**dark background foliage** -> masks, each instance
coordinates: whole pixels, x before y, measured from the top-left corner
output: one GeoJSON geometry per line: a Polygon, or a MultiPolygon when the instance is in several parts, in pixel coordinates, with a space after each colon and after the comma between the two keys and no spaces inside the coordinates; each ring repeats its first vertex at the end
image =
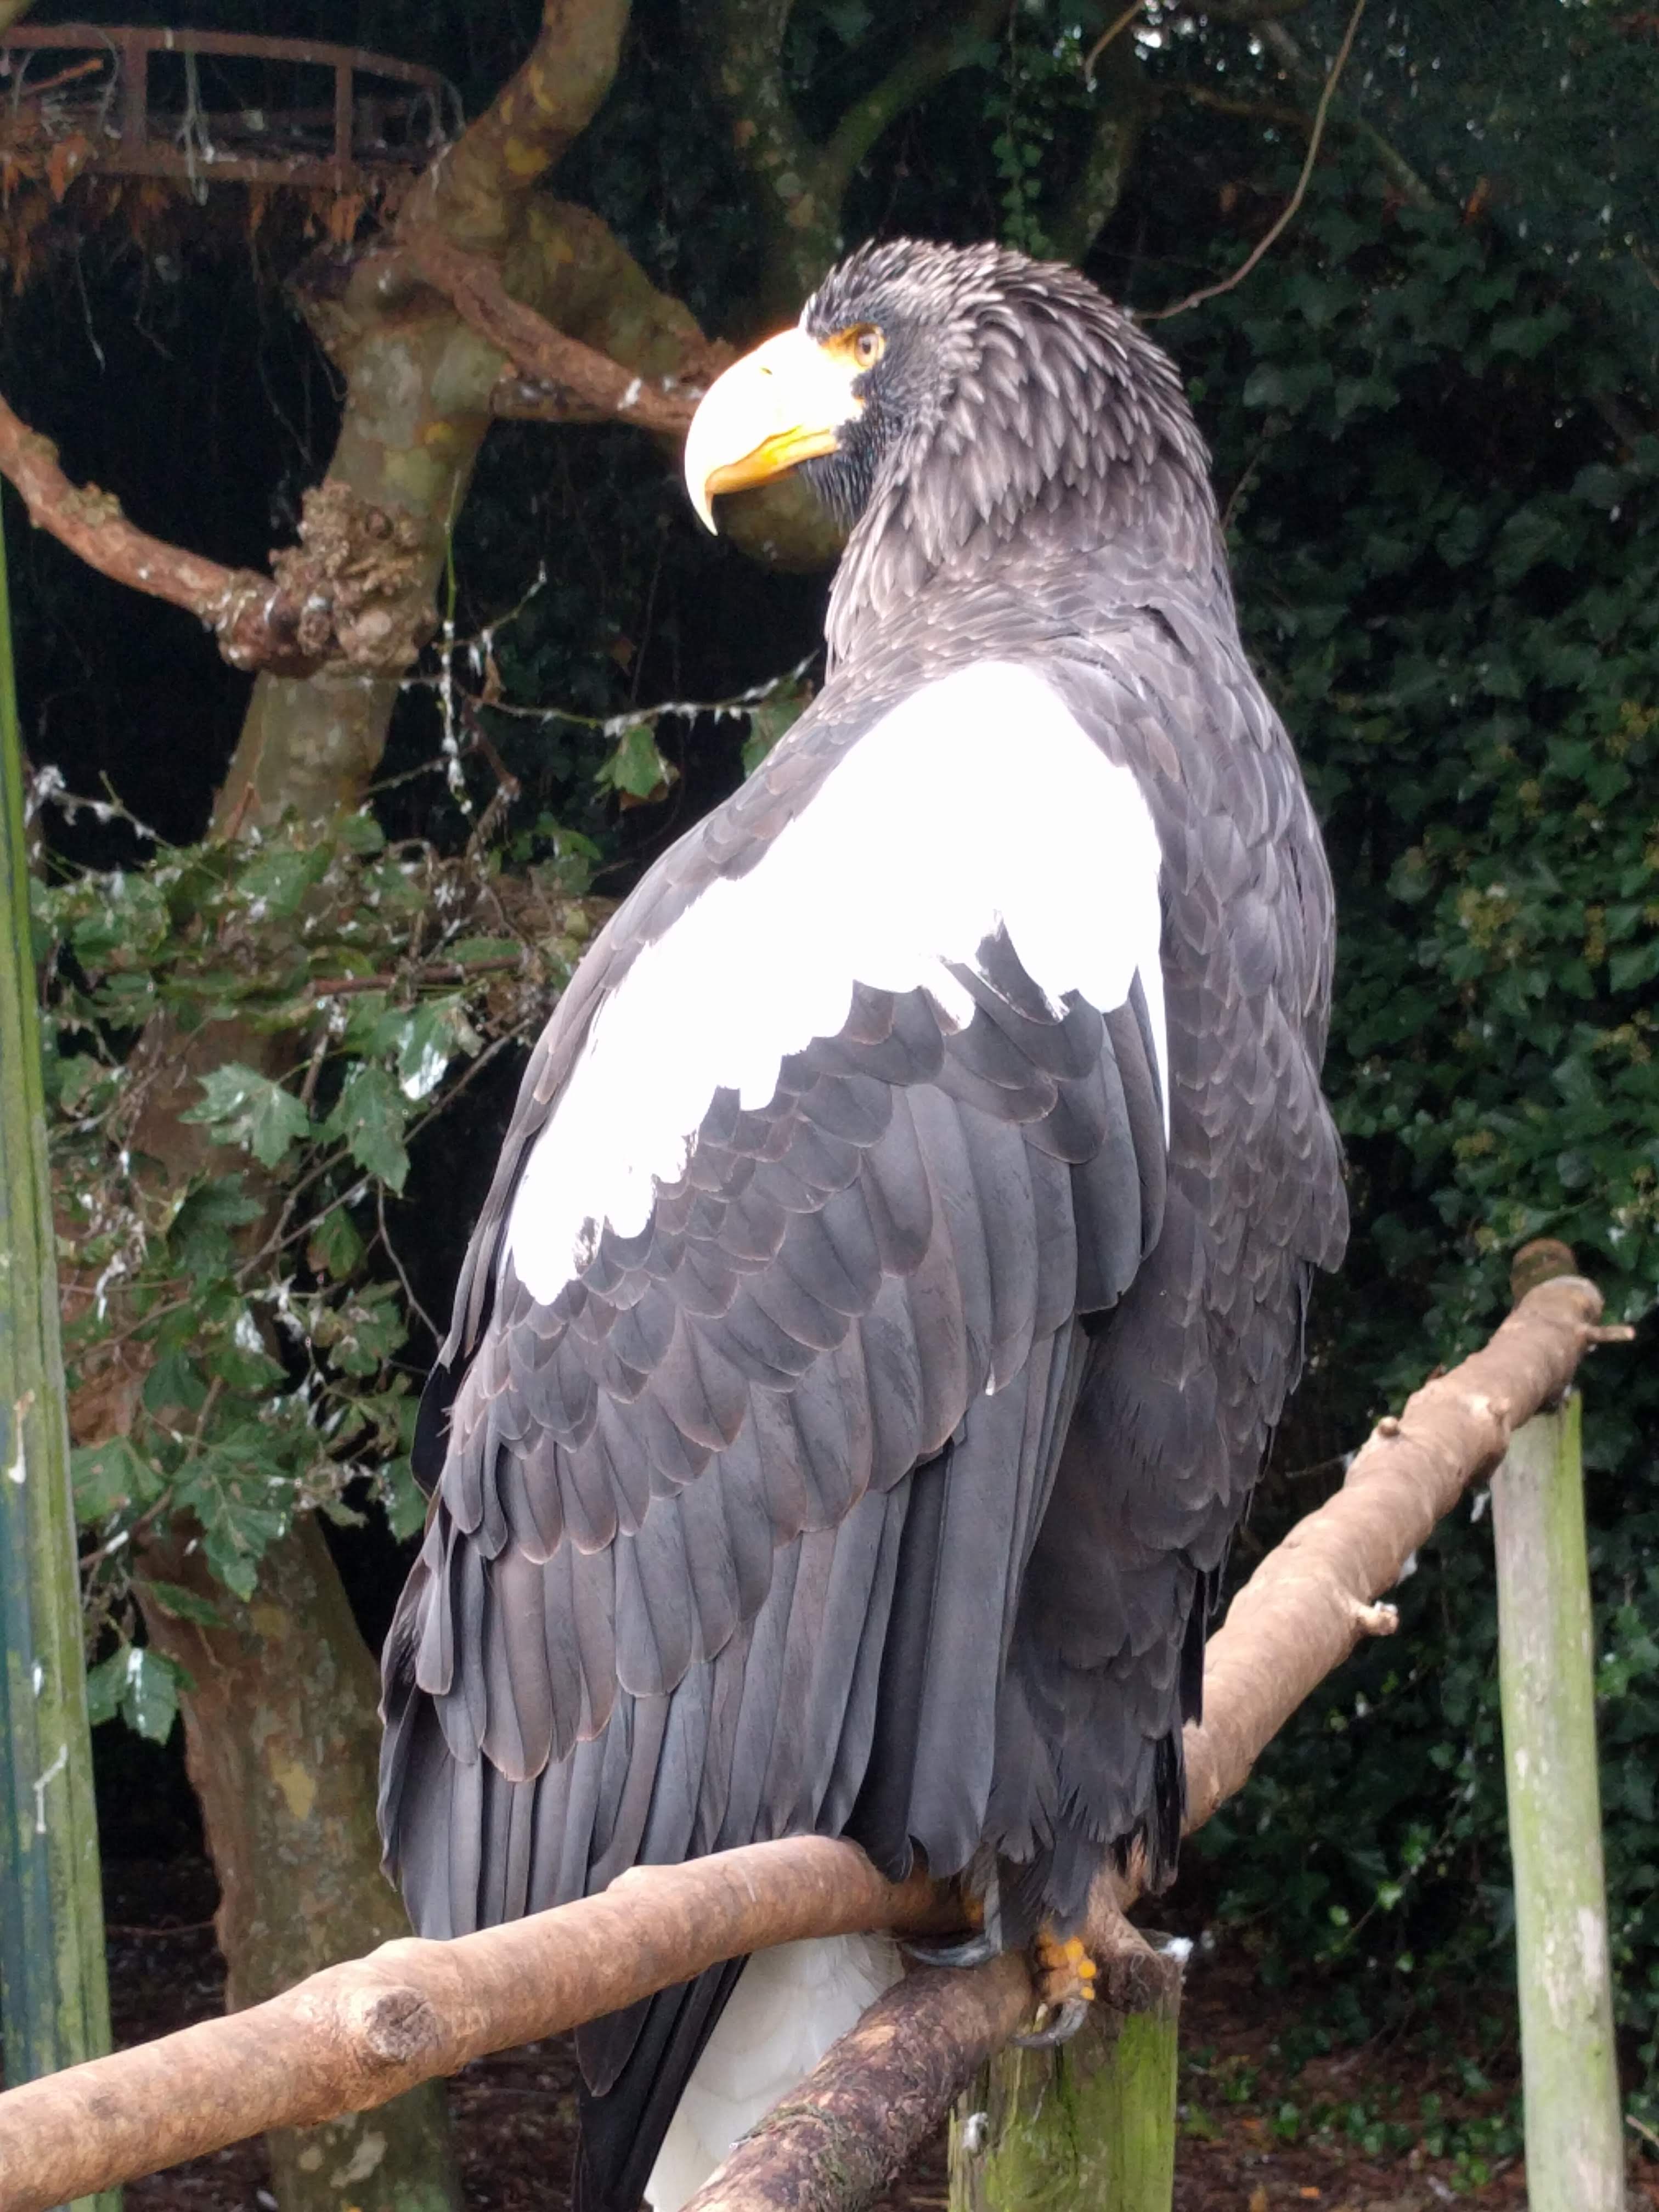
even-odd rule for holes
{"type": "MultiPolygon", "coordinates": [[[[1325,1495],[1370,1420],[1501,1316],[1514,1247],[1545,1231],[1569,1239],[1620,1317],[1642,1322],[1659,1283],[1659,444],[1654,426],[1659,314],[1654,19],[1598,1],[1373,0],[1300,215],[1238,287],[1162,324],[1213,449],[1248,642],[1299,745],[1328,832],[1343,928],[1328,1082],[1350,1152],[1356,1232],[1346,1273],[1319,1300],[1312,1365],[1240,1556],[1325,1495]]],[[[769,575],[697,532],[662,456],[626,430],[497,429],[453,536],[452,622],[464,639],[492,624],[503,696],[488,726],[524,788],[501,858],[507,869],[580,848],[586,884],[612,892],[742,773],[745,721],[691,712],[651,720],[649,774],[620,758],[615,720],[664,701],[720,702],[792,668],[815,647],[822,581],[769,575]]],[[[1314,1968],[1351,2027],[1399,2014],[1456,1978],[1504,1973],[1508,1908],[1489,1539],[1479,1513],[1441,1531],[1402,1589],[1399,1638],[1366,1647],[1275,1745],[1250,1790],[1206,1831],[1190,1875],[1212,1910],[1247,1927],[1270,1975],[1314,1968]]],[[[0,319],[0,390],[148,526],[228,560],[260,560],[327,459],[337,398],[277,282],[301,239],[239,240],[235,216],[203,209],[158,239],[73,226],[0,319]]],[[[1291,21],[1305,74],[1249,27],[1152,5],[1131,33],[1149,108],[1120,204],[1087,265],[1127,305],[1150,312],[1232,270],[1289,197],[1307,140],[1285,110],[1310,111],[1347,11],[1315,0],[1291,21]]],[[[171,841],[199,837],[246,695],[185,618],[125,596],[12,528],[27,742],[77,791],[110,786],[171,841]]],[[[1643,1329],[1632,1352],[1605,1353],[1586,1380],[1604,1784],[1620,2004],[1644,2076],[1659,2069],[1659,1398],[1643,1329]]],[[[1063,217],[1057,191],[1091,125],[1081,58],[1118,9],[1038,2],[882,139],[850,191],[846,230],[1006,236],[1041,250],[1063,217]]],[[[695,13],[642,0],[612,100],[560,176],[714,332],[745,337],[757,271],[750,188],[694,82],[695,13]]],[[[172,19],[344,39],[438,64],[476,112],[534,33],[530,0],[183,6],[172,19]]],[[[414,1291],[439,1314],[511,1093],[505,1054],[468,1111],[419,1139],[393,1223],[414,1291]]],[[[905,35],[902,14],[848,0],[801,0],[786,53],[809,123],[873,82],[905,35]]],[[[454,854],[469,831],[432,760],[444,731],[432,659],[401,704],[377,813],[382,830],[454,854]]],[[[389,1541],[347,1529],[339,1540],[367,1627],[379,1628],[399,1567],[389,1541]]],[[[58,864],[133,859],[121,828],[53,821],[58,864]]],[[[402,1360],[417,1366],[430,1344],[413,1312],[402,1360]]]]}

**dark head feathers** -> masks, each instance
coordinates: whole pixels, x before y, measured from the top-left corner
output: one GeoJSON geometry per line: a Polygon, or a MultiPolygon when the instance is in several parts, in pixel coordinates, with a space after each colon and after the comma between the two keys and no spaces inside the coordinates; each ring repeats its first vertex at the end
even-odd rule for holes
{"type": "Polygon", "coordinates": [[[1014,583],[1057,560],[1069,567],[1097,552],[1145,569],[1176,569],[1204,584],[1219,570],[1219,548],[1205,449],[1170,359],[1075,270],[987,244],[958,248],[908,240],[866,246],[835,268],[805,307],[802,327],[820,340],[867,324],[881,332],[884,349],[859,385],[864,410],[836,454],[805,464],[806,475],[852,530],[829,617],[832,647],[843,653],[859,621],[941,574],[970,579],[993,558],[1014,583]]]}

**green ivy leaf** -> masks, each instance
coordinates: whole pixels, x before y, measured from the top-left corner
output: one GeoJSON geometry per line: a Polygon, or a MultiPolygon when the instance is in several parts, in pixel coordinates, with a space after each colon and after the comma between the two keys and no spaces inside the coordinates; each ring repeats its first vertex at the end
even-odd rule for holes
{"type": "Polygon", "coordinates": [[[387,1069],[370,1063],[359,1063],[348,1076],[335,1108],[324,1126],[324,1134],[344,1139],[356,1164],[395,1192],[402,1191],[410,1164],[403,1139],[409,1107],[387,1069]]]}
{"type": "Polygon", "coordinates": [[[84,1525],[103,1521],[109,1514],[129,1509],[143,1510],[162,1493],[163,1483],[155,1469],[125,1436],[116,1436],[97,1444],[75,1448],[70,1454],[71,1479],[77,1519],[84,1525]]]}
{"type": "Polygon", "coordinates": [[[175,1481],[179,1508],[194,1515],[201,1528],[204,1555],[214,1574],[243,1601],[252,1598],[258,1562],[269,1545],[286,1532],[289,1520],[290,1486],[268,1472],[269,1446],[256,1430],[225,1439],[187,1462],[175,1481]]]}
{"type": "Polygon", "coordinates": [[[416,1482],[408,1456],[401,1455],[385,1465],[380,1473],[380,1499],[392,1534],[401,1542],[419,1534],[424,1526],[428,1502],[425,1493],[416,1482]]]}
{"type": "Polygon", "coordinates": [[[633,725],[625,732],[608,760],[602,764],[594,780],[601,787],[616,791],[625,803],[643,804],[664,798],[678,774],[659,752],[651,724],[642,721],[633,725]]]}
{"type": "Polygon", "coordinates": [[[180,1118],[210,1127],[221,1142],[240,1144],[269,1170],[276,1168],[293,1145],[309,1132],[309,1117],[302,1103],[279,1084],[242,1064],[232,1062],[211,1070],[200,1080],[205,1096],[202,1103],[186,1111],[180,1118]]]}
{"type": "Polygon", "coordinates": [[[344,1203],[337,1204],[320,1218],[307,1244],[307,1263],[314,1272],[340,1282],[349,1279],[360,1264],[366,1250],[365,1242],[356,1226],[344,1203]]]}
{"type": "Polygon", "coordinates": [[[147,1647],[127,1644],[88,1671],[87,1683],[88,1717],[93,1726],[118,1716],[142,1737],[163,1744],[170,1735],[178,1713],[179,1693],[188,1679],[173,1661],[147,1647]]]}
{"type": "Polygon", "coordinates": [[[147,1599],[171,1616],[210,1628],[224,1626],[223,1616],[210,1601],[188,1589],[167,1581],[146,1577],[143,1587],[147,1599]]]}

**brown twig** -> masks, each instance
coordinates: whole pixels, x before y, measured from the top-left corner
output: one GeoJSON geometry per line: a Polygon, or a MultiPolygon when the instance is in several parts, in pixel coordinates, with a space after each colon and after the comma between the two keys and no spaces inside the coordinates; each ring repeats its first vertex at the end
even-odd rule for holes
{"type": "MultiPolygon", "coordinates": [[[[849,1843],[799,1838],[626,1874],[600,1896],[447,1943],[403,1941],[312,1978],[277,1999],[0,2094],[0,2212],[39,2212],[276,2126],[307,2125],[383,2102],[421,2080],[633,2002],[726,1958],[800,1937],[937,1923],[938,1893],[923,1877],[890,1886],[849,1843]]],[[[1599,1324],[1602,1302],[1592,1284],[1569,1276],[1534,1287],[1482,1351],[1426,1385],[1356,1454],[1342,1491],[1294,1528],[1242,1590],[1206,1655],[1204,1726],[1187,1730],[1189,1832],[1243,1785],[1261,1749],[1360,1638],[1393,1626],[1380,1596],[1469,1484],[1492,1473],[1516,1429],[1567,1387],[1599,1324]]],[[[813,2178],[827,2139],[843,2145],[852,2111],[869,2141],[860,2185],[878,2186],[938,2123],[961,2081],[1017,2027],[1031,2002],[1024,1961],[1008,1956],[969,1974],[920,1976],[884,1998],[793,2098],[740,2145],[720,2179],[723,2212],[760,2212],[760,2205],[850,2206],[813,2178]],[[878,2106],[866,2087],[848,2103],[870,2055],[884,2053],[878,2106]],[[763,2200],[743,2177],[758,2173],[775,2193],[763,2200]]],[[[1139,1891],[1135,1868],[1104,1880],[1091,1915],[1108,1919],[1139,1891]]]]}
{"type": "Polygon", "coordinates": [[[395,988],[401,984],[456,983],[467,981],[476,975],[518,969],[523,964],[520,955],[501,955],[467,962],[426,963],[411,970],[382,971],[359,976],[349,975],[315,978],[307,986],[312,996],[331,997],[395,988]]]}
{"type": "Polygon", "coordinates": [[[1142,11],[1147,0],[1133,0],[1133,3],[1118,15],[1096,41],[1083,62],[1083,74],[1085,85],[1092,89],[1096,65],[1103,53],[1142,11]]]}
{"type": "Polygon", "coordinates": [[[1324,84],[1315,112],[1305,157],[1292,196],[1285,209],[1236,271],[1213,284],[1196,290],[1168,307],[1140,314],[1139,320],[1148,323],[1168,319],[1234,289],[1257,265],[1294,218],[1304,198],[1321,145],[1332,97],[1352,50],[1367,0],[1356,0],[1344,36],[1324,84]]]}

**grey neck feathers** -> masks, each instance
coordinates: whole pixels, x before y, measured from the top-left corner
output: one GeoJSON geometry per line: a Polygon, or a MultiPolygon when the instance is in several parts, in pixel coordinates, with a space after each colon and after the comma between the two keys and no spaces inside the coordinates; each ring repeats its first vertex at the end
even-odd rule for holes
{"type": "Polygon", "coordinates": [[[915,416],[880,458],[871,496],[850,536],[832,588],[825,630],[833,666],[917,597],[981,584],[991,562],[1008,592],[1040,594],[1062,582],[1073,603],[1081,580],[1098,581],[1098,597],[1108,605],[1163,583],[1231,618],[1231,599],[1205,450],[1170,362],[1117,311],[1092,294],[1087,321],[1051,314],[1025,301],[986,314],[942,350],[939,400],[915,416]]]}

